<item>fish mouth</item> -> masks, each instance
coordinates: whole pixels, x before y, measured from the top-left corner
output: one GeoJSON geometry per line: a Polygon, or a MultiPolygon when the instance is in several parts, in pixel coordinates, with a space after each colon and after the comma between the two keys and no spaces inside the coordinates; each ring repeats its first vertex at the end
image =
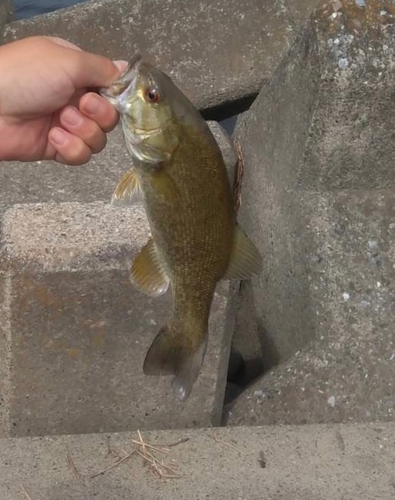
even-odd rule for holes
{"type": "Polygon", "coordinates": [[[104,87],[99,89],[100,95],[110,102],[114,107],[120,111],[119,106],[119,100],[122,95],[129,87],[135,83],[139,68],[142,61],[142,57],[140,53],[136,53],[136,54],[130,61],[127,67],[123,73],[108,87],[104,87]]]}
{"type": "Polygon", "coordinates": [[[170,119],[165,122],[159,127],[150,129],[145,129],[134,127],[129,124],[129,126],[133,135],[146,137],[154,135],[159,133],[173,122],[173,119],[170,119]]]}

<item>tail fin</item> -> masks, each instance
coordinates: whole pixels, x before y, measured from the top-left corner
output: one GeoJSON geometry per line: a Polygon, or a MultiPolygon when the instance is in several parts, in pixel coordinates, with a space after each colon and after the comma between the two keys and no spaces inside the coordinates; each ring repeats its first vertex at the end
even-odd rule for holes
{"type": "Polygon", "coordinates": [[[172,387],[175,394],[180,400],[186,400],[190,394],[194,383],[198,377],[203,361],[207,344],[207,335],[204,336],[204,340],[196,346],[192,343],[188,342],[185,334],[174,329],[171,324],[166,324],[160,330],[147,353],[144,363],[143,370],[146,375],[175,375],[172,383],[172,387]]]}

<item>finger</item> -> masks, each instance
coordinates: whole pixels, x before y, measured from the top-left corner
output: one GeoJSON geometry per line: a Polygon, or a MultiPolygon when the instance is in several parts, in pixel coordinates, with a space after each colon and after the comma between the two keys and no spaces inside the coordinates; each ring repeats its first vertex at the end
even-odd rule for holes
{"type": "Polygon", "coordinates": [[[106,135],[99,125],[93,120],[83,115],[75,108],[71,106],[68,106],[61,111],[59,117],[60,123],[63,128],[75,136],[80,138],[91,149],[94,154],[100,151],[105,147],[107,139],[106,140],[106,135]]]}
{"type": "Polygon", "coordinates": [[[76,50],[81,51],[82,49],[76,45],[72,43],[67,40],[63,39],[59,37],[45,36],[42,37],[52,41],[57,44],[67,48],[70,48],[76,50]]]}
{"type": "Polygon", "coordinates": [[[92,92],[91,92],[84,95],[81,99],[79,105],[79,109],[82,114],[96,122],[104,132],[109,132],[115,128],[119,120],[119,114],[113,106],[106,100],[102,97],[92,92]]]}
{"type": "Polygon", "coordinates": [[[127,66],[127,62],[123,61],[114,62],[105,57],[84,51],[70,50],[71,57],[67,59],[68,70],[68,74],[72,77],[74,85],[78,88],[85,87],[109,87],[113,81],[117,79],[127,66]]]}
{"type": "Polygon", "coordinates": [[[53,127],[49,133],[48,139],[55,151],[54,159],[60,163],[63,163],[69,165],[82,165],[88,162],[92,155],[92,151],[84,142],[81,138],[75,136],[59,127],[53,127]]]}

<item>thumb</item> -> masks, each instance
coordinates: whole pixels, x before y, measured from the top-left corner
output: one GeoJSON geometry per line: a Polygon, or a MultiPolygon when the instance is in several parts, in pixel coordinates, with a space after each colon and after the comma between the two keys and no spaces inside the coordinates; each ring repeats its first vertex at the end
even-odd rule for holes
{"type": "Polygon", "coordinates": [[[70,67],[68,68],[68,72],[71,77],[76,88],[93,87],[107,87],[124,72],[128,65],[127,61],[118,61],[114,62],[105,57],[87,52],[75,50],[70,50],[74,53],[70,60],[70,67]]]}

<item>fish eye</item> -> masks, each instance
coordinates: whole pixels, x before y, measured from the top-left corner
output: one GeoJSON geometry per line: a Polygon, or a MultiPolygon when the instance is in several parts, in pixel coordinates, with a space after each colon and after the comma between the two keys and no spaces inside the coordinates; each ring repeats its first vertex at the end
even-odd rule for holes
{"type": "Polygon", "coordinates": [[[152,103],[158,103],[160,99],[160,95],[157,89],[155,88],[148,88],[146,91],[145,95],[147,100],[152,103]]]}

